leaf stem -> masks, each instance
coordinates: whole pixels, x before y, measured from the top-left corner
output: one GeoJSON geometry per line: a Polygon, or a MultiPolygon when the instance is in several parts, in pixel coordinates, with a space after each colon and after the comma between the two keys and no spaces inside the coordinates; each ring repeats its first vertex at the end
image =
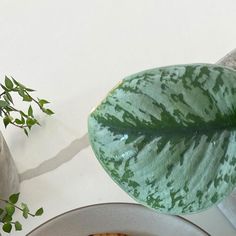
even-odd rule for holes
{"type": "MultiPolygon", "coordinates": [[[[29,126],[25,125],[19,125],[11,121],[9,121],[9,123],[19,128],[26,128],[29,126]]],[[[2,111],[7,117],[9,114],[7,112],[2,109],[2,111]]],[[[20,111],[19,110],[19,112],[20,112],[20,111]]]]}
{"type": "MultiPolygon", "coordinates": [[[[7,200],[3,199],[0,198],[0,201],[4,202],[13,206],[19,210],[23,212],[23,209],[19,207],[16,205],[15,205],[7,200]]],[[[28,211],[28,215],[29,215],[33,217],[35,217],[35,215],[29,212],[28,211]]]]}
{"type": "Polygon", "coordinates": [[[5,90],[4,93],[3,91],[0,95],[0,97],[6,94],[5,90]]]}

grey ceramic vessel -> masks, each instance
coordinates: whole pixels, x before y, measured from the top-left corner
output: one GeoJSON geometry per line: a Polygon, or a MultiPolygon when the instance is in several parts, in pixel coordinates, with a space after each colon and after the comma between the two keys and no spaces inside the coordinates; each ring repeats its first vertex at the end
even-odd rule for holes
{"type": "MultiPolygon", "coordinates": [[[[4,199],[8,199],[8,198],[11,194],[16,193],[19,191],[19,178],[17,170],[13,159],[9,149],[5,140],[1,132],[0,133],[0,198],[4,199]]],[[[0,206],[4,205],[0,202],[0,206]]]]}

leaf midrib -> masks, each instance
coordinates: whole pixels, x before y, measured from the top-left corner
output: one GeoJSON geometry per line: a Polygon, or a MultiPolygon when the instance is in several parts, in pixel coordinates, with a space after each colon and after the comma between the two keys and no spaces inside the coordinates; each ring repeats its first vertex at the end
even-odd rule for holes
{"type": "Polygon", "coordinates": [[[112,132],[116,134],[125,134],[127,133],[135,135],[148,135],[154,137],[179,135],[183,136],[208,135],[220,132],[229,131],[236,131],[236,120],[233,120],[234,116],[231,117],[229,116],[224,119],[219,119],[216,121],[212,121],[192,126],[181,126],[179,123],[179,127],[167,127],[163,128],[163,127],[159,128],[154,126],[150,127],[146,126],[141,126],[137,127],[129,125],[128,124],[119,120],[113,121],[112,122],[108,120],[103,117],[100,117],[95,115],[94,118],[99,124],[105,128],[107,128],[112,132]],[[225,124],[225,120],[231,121],[225,124]]]}

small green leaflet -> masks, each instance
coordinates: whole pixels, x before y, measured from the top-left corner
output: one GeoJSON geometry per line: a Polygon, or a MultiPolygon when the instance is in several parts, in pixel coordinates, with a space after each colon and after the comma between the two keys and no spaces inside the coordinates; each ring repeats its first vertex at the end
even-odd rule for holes
{"type": "Polygon", "coordinates": [[[5,107],[7,107],[9,105],[6,101],[2,100],[0,100],[0,108],[5,107]]]}
{"type": "Polygon", "coordinates": [[[165,67],[147,70],[125,78],[116,88],[112,90],[102,102],[90,115],[88,121],[89,138],[96,156],[104,168],[116,183],[132,197],[140,203],[161,212],[173,214],[185,214],[200,211],[220,202],[225,197],[230,194],[236,185],[236,71],[222,66],[207,64],[190,64],[165,67]]]}
{"type": "Polygon", "coordinates": [[[20,222],[18,221],[16,221],[15,224],[15,230],[17,231],[21,231],[22,230],[22,226],[20,222]]]}
{"type": "Polygon", "coordinates": [[[9,89],[13,89],[14,86],[12,81],[6,76],[5,77],[5,86],[9,89]]]}
{"type": "Polygon", "coordinates": [[[22,214],[25,219],[27,219],[29,214],[29,209],[27,205],[28,204],[22,203],[21,204],[23,214],[22,212],[22,214]]]}
{"type": "Polygon", "coordinates": [[[44,211],[43,208],[39,208],[35,213],[35,216],[41,216],[42,215],[44,211]]]}
{"type": "Polygon", "coordinates": [[[6,204],[5,209],[6,212],[8,216],[12,217],[12,215],[13,215],[15,211],[15,207],[11,204],[6,204]]]}
{"type": "Polygon", "coordinates": [[[9,197],[9,201],[13,204],[16,204],[18,201],[20,193],[15,193],[17,194],[13,194],[9,197]]]}
{"type": "Polygon", "coordinates": [[[4,223],[4,225],[2,227],[3,231],[7,233],[10,233],[12,229],[12,227],[11,223],[4,223]]]}

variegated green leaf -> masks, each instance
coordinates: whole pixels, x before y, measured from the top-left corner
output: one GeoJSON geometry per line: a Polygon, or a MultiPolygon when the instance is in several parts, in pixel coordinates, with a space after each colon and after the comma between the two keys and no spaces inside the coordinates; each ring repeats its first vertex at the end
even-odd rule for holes
{"type": "Polygon", "coordinates": [[[148,70],[125,78],[121,84],[111,91],[105,99],[89,116],[88,124],[90,141],[93,149],[99,161],[114,181],[132,197],[142,204],[162,212],[174,214],[182,214],[199,211],[219,202],[232,191],[236,184],[236,71],[220,66],[205,64],[191,64],[166,67],[148,70]]]}

